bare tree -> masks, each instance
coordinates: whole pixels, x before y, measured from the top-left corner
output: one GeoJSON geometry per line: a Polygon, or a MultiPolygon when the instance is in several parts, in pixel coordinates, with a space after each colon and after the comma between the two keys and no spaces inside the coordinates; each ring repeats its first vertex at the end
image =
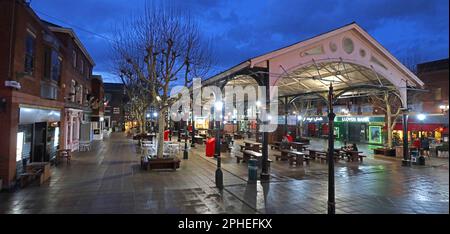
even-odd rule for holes
{"type": "Polygon", "coordinates": [[[152,100],[150,99],[149,90],[148,84],[143,82],[139,79],[130,71],[125,68],[121,68],[123,69],[119,69],[119,76],[121,80],[125,87],[125,91],[127,95],[129,100],[127,105],[131,115],[132,119],[138,122],[140,130],[140,133],[145,133],[146,113],[150,105],[152,100]]]}
{"type": "Polygon", "coordinates": [[[155,6],[146,5],[143,14],[126,20],[117,31],[116,35],[117,39],[113,46],[115,54],[115,62],[120,64],[133,74],[129,77],[135,77],[147,85],[141,88],[147,89],[153,106],[159,111],[158,120],[158,135],[157,157],[162,157],[163,153],[163,135],[168,109],[177,99],[169,97],[171,85],[178,80],[186,86],[190,85],[193,77],[205,74],[209,66],[210,50],[207,42],[203,42],[198,26],[190,16],[186,14],[182,14],[173,7],[155,6]]]}
{"type": "Polygon", "coordinates": [[[303,137],[304,127],[304,121],[306,118],[315,114],[314,110],[313,101],[314,100],[308,99],[302,99],[299,104],[299,107],[293,103],[294,107],[294,108],[296,111],[302,118],[300,121],[299,132],[298,136],[301,137],[303,137]]]}
{"type": "Polygon", "coordinates": [[[413,49],[408,49],[405,53],[405,54],[400,60],[408,69],[416,75],[418,74],[417,65],[418,64],[422,62],[423,62],[423,57],[421,52],[415,48],[413,49]]]}
{"type": "Polygon", "coordinates": [[[401,100],[399,95],[396,91],[392,90],[387,90],[380,93],[375,93],[369,96],[369,101],[374,105],[372,106],[382,110],[385,114],[386,123],[387,137],[387,147],[392,149],[393,145],[393,132],[399,116],[400,116],[401,112],[402,105],[401,100]]]}

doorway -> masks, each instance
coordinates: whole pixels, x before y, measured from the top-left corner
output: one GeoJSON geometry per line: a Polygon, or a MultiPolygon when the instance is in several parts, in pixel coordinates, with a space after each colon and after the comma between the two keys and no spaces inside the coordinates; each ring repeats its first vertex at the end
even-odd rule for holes
{"type": "Polygon", "coordinates": [[[34,123],[34,145],[33,149],[32,162],[44,162],[46,159],[46,147],[47,123],[45,122],[34,123]]]}

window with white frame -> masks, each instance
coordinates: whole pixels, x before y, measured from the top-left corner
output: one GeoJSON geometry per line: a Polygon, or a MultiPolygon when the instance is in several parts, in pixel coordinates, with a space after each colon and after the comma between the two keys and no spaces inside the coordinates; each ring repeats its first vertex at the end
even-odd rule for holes
{"type": "Polygon", "coordinates": [[[71,83],[70,91],[71,99],[72,102],[75,102],[76,90],[76,81],[72,80],[71,83]]]}
{"type": "Polygon", "coordinates": [[[78,88],[77,97],[77,102],[78,104],[82,104],[83,102],[83,87],[84,86],[80,85],[76,88],[78,88]]]}

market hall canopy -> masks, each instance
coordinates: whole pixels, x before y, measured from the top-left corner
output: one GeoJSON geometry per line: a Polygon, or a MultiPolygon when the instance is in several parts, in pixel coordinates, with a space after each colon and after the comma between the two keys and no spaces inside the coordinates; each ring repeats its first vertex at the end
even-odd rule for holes
{"type": "Polygon", "coordinates": [[[422,89],[424,84],[420,79],[409,70],[363,29],[355,23],[351,23],[342,27],[300,42],[247,60],[202,82],[202,86],[215,85],[222,88],[227,85],[278,86],[279,97],[292,97],[306,95],[326,93],[331,81],[336,92],[336,97],[359,94],[370,91],[387,89],[396,91],[401,99],[403,107],[407,107],[407,89],[422,89]]]}

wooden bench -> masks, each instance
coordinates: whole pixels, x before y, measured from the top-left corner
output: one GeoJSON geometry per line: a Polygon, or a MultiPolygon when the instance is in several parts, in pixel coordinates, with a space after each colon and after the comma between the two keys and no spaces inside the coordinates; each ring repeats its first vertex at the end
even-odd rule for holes
{"type": "Polygon", "coordinates": [[[35,180],[39,177],[39,184],[41,184],[44,182],[42,176],[43,178],[43,169],[39,169],[35,171],[29,171],[25,173],[20,174],[19,178],[20,182],[20,187],[24,187],[35,180]]]}
{"type": "Polygon", "coordinates": [[[243,161],[246,162],[252,157],[257,158],[258,158],[262,157],[262,153],[250,150],[244,150],[243,155],[243,161]]]}
{"type": "Polygon", "coordinates": [[[274,142],[271,146],[272,151],[273,149],[280,150],[280,144],[282,143],[278,142],[274,142]]]}
{"type": "Polygon", "coordinates": [[[303,165],[303,161],[305,161],[308,166],[309,164],[309,162],[310,158],[306,156],[290,156],[289,160],[289,164],[292,166],[294,163],[294,161],[297,166],[301,166],[303,165]]]}
{"type": "Polygon", "coordinates": [[[358,155],[359,159],[361,162],[362,163],[363,162],[363,158],[368,156],[364,155],[358,155]]]}
{"type": "Polygon", "coordinates": [[[327,159],[327,156],[323,155],[318,155],[317,158],[320,159],[320,163],[321,162],[325,161],[326,163],[327,159]]]}
{"type": "MultiPolygon", "coordinates": [[[[171,169],[175,170],[180,167],[180,160],[177,158],[159,158],[154,159],[148,159],[146,167],[147,170],[158,169],[171,169]]],[[[145,164],[144,167],[145,169],[145,164]]]]}
{"type": "Polygon", "coordinates": [[[282,156],[279,154],[274,154],[274,155],[276,159],[276,161],[280,160],[282,156]]]}
{"type": "Polygon", "coordinates": [[[235,156],[236,158],[237,163],[240,163],[241,159],[243,162],[243,156],[241,155],[237,155],[235,156]]]}

